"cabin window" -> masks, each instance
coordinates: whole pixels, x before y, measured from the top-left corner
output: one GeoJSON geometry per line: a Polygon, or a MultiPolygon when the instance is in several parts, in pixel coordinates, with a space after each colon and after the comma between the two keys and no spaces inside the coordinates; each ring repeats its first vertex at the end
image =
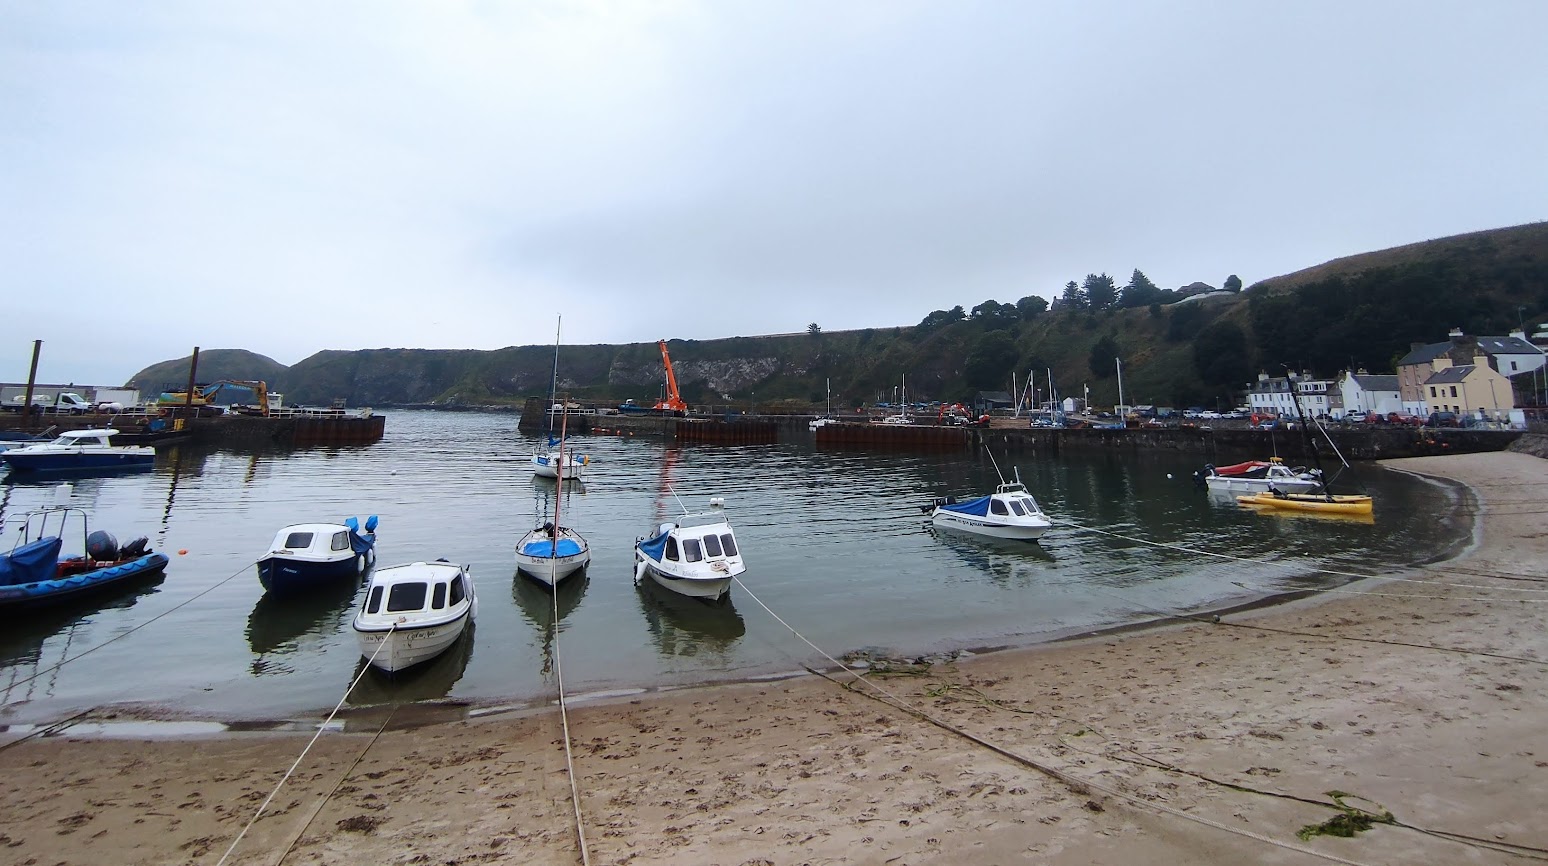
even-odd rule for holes
{"type": "Polygon", "coordinates": [[[668,560],[675,561],[679,560],[678,546],[675,538],[669,537],[666,543],[664,557],[668,560]]]}
{"type": "Polygon", "coordinates": [[[450,604],[454,606],[459,603],[464,599],[466,593],[463,583],[463,577],[460,575],[451,581],[450,592],[450,604]]]}
{"type": "Polygon", "coordinates": [[[719,536],[725,555],[729,557],[733,557],[737,555],[737,546],[733,535],[729,533],[719,536]]]}
{"type": "Polygon", "coordinates": [[[440,610],[445,607],[447,592],[447,585],[444,583],[437,583],[434,587],[431,605],[432,609],[440,610]]]}
{"type": "Polygon", "coordinates": [[[377,586],[372,588],[367,601],[366,608],[367,613],[375,614],[379,612],[383,593],[383,586],[377,586]]]}
{"type": "Polygon", "coordinates": [[[718,557],[723,555],[719,537],[715,535],[706,535],[703,540],[706,549],[709,556],[714,557],[718,557]]]}
{"type": "Polygon", "coordinates": [[[287,535],[283,546],[287,548],[300,549],[310,548],[313,538],[313,533],[309,532],[293,532],[287,535]]]}
{"type": "Polygon", "coordinates": [[[1009,503],[1011,510],[1018,516],[1027,516],[1027,513],[1022,503],[1018,500],[1012,499],[1009,503]]]}
{"type": "Polygon", "coordinates": [[[692,563],[700,561],[703,557],[700,540],[690,538],[683,541],[683,550],[686,562],[692,563]]]}
{"type": "Polygon", "coordinates": [[[334,534],[331,541],[331,550],[336,551],[341,551],[349,549],[348,531],[342,531],[334,534]]]}
{"type": "Polygon", "coordinates": [[[387,612],[419,611],[424,609],[428,589],[428,585],[424,583],[414,582],[394,584],[390,587],[387,603],[387,612]]]}
{"type": "Polygon", "coordinates": [[[997,515],[1008,515],[1008,511],[1004,503],[1001,500],[995,499],[990,501],[990,513],[997,515]]]}

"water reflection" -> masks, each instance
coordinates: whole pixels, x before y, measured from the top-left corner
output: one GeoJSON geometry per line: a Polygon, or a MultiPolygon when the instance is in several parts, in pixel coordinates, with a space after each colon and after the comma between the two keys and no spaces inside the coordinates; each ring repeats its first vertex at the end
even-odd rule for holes
{"type": "Polygon", "coordinates": [[[130,584],[116,584],[93,600],[74,600],[69,609],[13,611],[0,617],[6,626],[0,632],[0,666],[5,684],[0,701],[6,704],[51,696],[61,669],[41,673],[69,658],[73,648],[83,649],[93,643],[87,639],[96,617],[106,612],[131,608],[142,598],[156,593],[165,579],[165,572],[157,572],[130,584]],[[80,648],[75,646],[78,638],[84,642],[80,648]],[[56,652],[50,641],[58,644],[56,652]]]}
{"type": "Polygon", "coordinates": [[[653,580],[645,579],[636,584],[637,594],[652,642],[663,656],[674,657],[714,656],[727,654],[745,634],[746,628],[743,618],[736,610],[729,594],[716,603],[687,597],[659,587],[653,580]]]}
{"type": "Polygon", "coordinates": [[[1056,557],[1039,543],[1023,540],[999,539],[927,522],[926,531],[965,562],[986,575],[996,584],[1004,588],[1027,585],[1053,573],[1056,557]]]}
{"type": "Polygon", "coordinates": [[[539,635],[541,648],[541,672],[545,677],[553,671],[553,646],[558,632],[564,629],[564,621],[579,605],[590,582],[588,571],[583,571],[562,581],[552,591],[546,586],[517,572],[512,577],[512,596],[521,613],[536,629],[539,635]]]}
{"type": "Polygon", "coordinates": [[[362,576],[357,575],[353,579],[343,581],[333,580],[321,582],[316,591],[300,596],[286,596],[267,592],[261,597],[249,615],[246,634],[252,652],[260,656],[271,653],[281,655],[296,652],[303,638],[325,638],[341,633],[353,612],[353,600],[362,583],[362,576]]]}
{"type": "Polygon", "coordinates": [[[469,622],[464,632],[452,646],[433,659],[406,670],[389,673],[373,667],[361,677],[362,668],[367,664],[364,657],[359,657],[351,675],[351,682],[357,676],[361,678],[347,697],[347,704],[357,706],[437,700],[447,697],[466,671],[474,653],[476,622],[469,622]]]}

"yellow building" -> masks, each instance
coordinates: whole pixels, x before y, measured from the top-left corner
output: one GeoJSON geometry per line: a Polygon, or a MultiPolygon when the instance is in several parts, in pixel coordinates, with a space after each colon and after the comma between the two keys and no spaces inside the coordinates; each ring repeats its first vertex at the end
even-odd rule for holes
{"type": "Polygon", "coordinates": [[[1429,412],[1451,412],[1461,416],[1472,414],[1495,420],[1504,419],[1514,407],[1513,393],[1510,380],[1491,366],[1489,356],[1481,353],[1474,357],[1472,364],[1454,365],[1450,357],[1443,354],[1431,360],[1432,373],[1422,384],[1424,396],[1429,412]]]}

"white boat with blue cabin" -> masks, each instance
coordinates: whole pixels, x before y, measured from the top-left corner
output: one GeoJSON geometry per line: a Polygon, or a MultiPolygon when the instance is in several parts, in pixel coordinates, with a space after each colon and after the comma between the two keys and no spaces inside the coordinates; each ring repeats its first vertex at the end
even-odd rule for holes
{"type": "Polygon", "coordinates": [[[745,571],[745,565],[731,527],[723,509],[724,501],[721,497],[712,497],[707,512],[686,513],[675,520],[661,523],[653,536],[638,538],[635,545],[636,583],[648,576],[664,588],[686,596],[716,601],[728,594],[732,579],[745,571]]]}
{"type": "Polygon", "coordinates": [[[562,475],[567,480],[580,480],[584,470],[589,463],[589,457],[585,455],[578,455],[564,449],[562,440],[550,437],[546,448],[537,449],[531,458],[535,476],[557,480],[562,475]]]}
{"type": "Polygon", "coordinates": [[[110,428],[65,431],[51,441],[10,448],[0,453],[0,459],[7,463],[13,473],[36,472],[58,473],[125,470],[150,470],[154,465],[155,449],[148,446],[120,446],[112,444],[111,438],[121,432],[110,428]]]}
{"type": "Polygon", "coordinates": [[[343,524],[312,523],[287,526],[277,533],[267,552],[257,562],[256,566],[260,582],[266,591],[281,594],[301,594],[332,585],[336,579],[356,577],[374,564],[377,516],[367,517],[363,531],[356,517],[348,517],[343,524]]]}
{"type": "Polygon", "coordinates": [[[377,569],[371,575],[365,598],[352,623],[362,656],[373,666],[387,672],[396,672],[430,660],[451,647],[477,616],[477,598],[469,566],[453,564],[443,559],[432,562],[416,562],[377,569]]]}
{"type": "Polygon", "coordinates": [[[963,531],[996,538],[1037,541],[1053,524],[1020,480],[1018,471],[1015,482],[1005,483],[1002,478],[994,493],[960,502],[953,497],[938,498],[921,507],[930,517],[934,527],[963,531]]]}

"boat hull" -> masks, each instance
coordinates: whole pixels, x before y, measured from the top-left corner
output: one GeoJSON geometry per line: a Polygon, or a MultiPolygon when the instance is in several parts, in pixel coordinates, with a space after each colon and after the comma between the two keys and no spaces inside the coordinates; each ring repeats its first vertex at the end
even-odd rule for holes
{"type": "Polygon", "coordinates": [[[130,561],[63,578],[0,587],[0,613],[67,605],[79,599],[87,598],[163,574],[168,563],[168,557],[161,553],[153,552],[130,561]]]}
{"type": "Polygon", "coordinates": [[[646,574],[658,585],[673,592],[687,597],[711,600],[717,600],[729,593],[732,579],[732,575],[723,575],[712,577],[693,577],[676,575],[664,570],[651,560],[642,557],[638,560],[644,563],[646,574]]]}
{"type": "Polygon", "coordinates": [[[390,673],[404,670],[431,660],[445,651],[460,638],[471,617],[471,608],[456,619],[436,624],[389,631],[367,631],[356,628],[357,641],[363,658],[368,659],[373,667],[390,673]]]}
{"type": "Polygon", "coordinates": [[[1357,515],[1368,515],[1373,513],[1373,502],[1371,496],[1336,496],[1330,497],[1308,496],[1290,496],[1282,497],[1269,494],[1260,494],[1251,496],[1240,496],[1236,499],[1240,504],[1265,507],[1274,509],[1315,513],[1357,515]]]}
{"type": "Polygon", "coordinates": [[[1271,488],[1290,493],[1309,493],[1321,487],[1321,482],[1315,480],[1296,478],[1244,478],[1214,475],[1205,477],[1205,483],[1210,492],[1253,493],[1268,493],[1271,488]]]}
{"type": "MultiPolygon", "coordinates": [[[[539,455],[532,458],[534,476],[558,480],[560,461],[555,453],[546,457],[539,455]]],[[[564,475],[567,480],[579,479],[583,473],[585,463],[566,457],[564,461],[564,475]]]]}
{"type": "Polygon", "coordinates": [[[1040,521],[1019,523],[1001,522],[986,516],[980,517],[937,508],[932,514],[932,524],[937,527],[982,535],[1002,539],[1036,541],[1042,537],[1050,527],[1050,523],[1040,521]]]}
{"type": "Polygon", "coordinates": [[[374,559],[374,550],[364,554],[352,553],[346,557],[328,561],[307,560],[278,556],[267,556],[257,562],[256,567],[260,583],[266,591],[279,594],[299,594],[309,592],[324,586],[329,586],[344,578],[353,578],[362,573],[374,559]]]}
{"type": "Polygon", "coordinates": [[[23,453],[17,448],[0,453],[0,460],[4,460],[10,467],[12,472],[22,473],[31,472],[63,473],[76,472],[149,470],[153,468],[155,454],[33,454],[23,453]]]}

